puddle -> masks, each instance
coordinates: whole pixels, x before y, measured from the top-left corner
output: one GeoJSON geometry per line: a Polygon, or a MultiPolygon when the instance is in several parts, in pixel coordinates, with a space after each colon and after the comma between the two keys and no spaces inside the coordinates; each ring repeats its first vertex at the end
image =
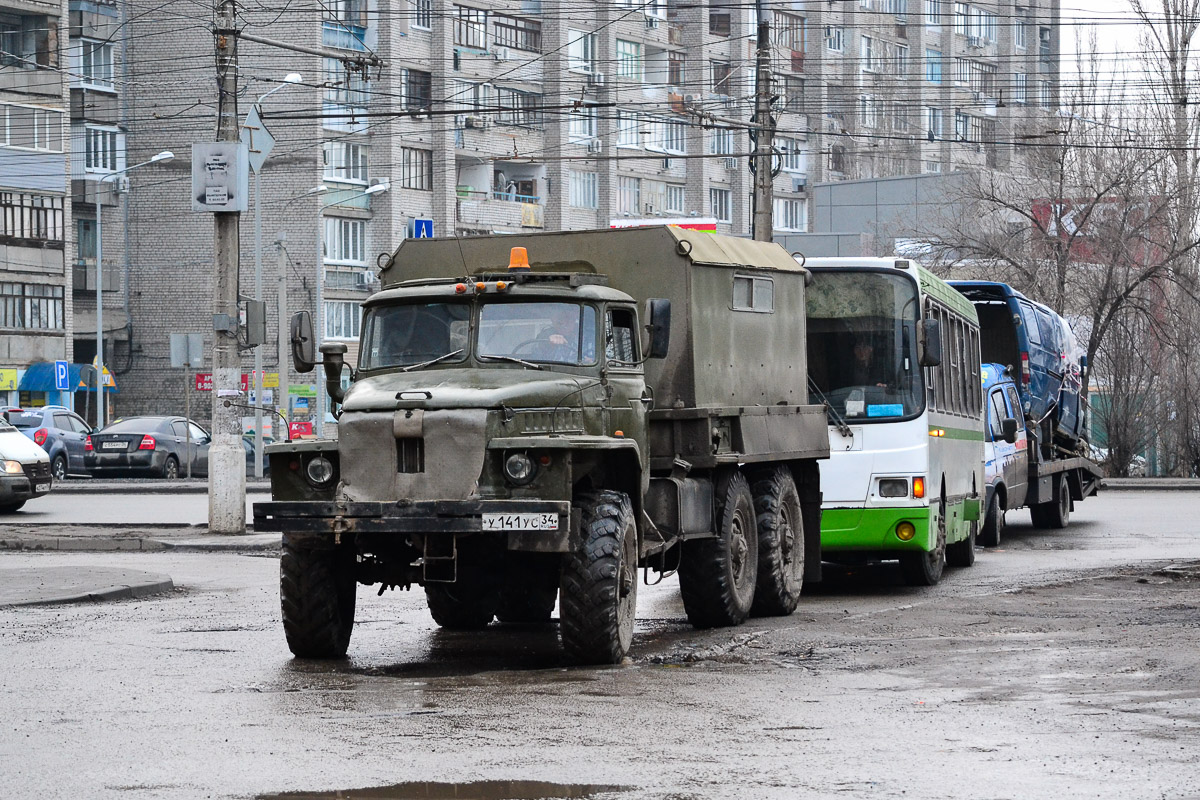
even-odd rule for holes
{"type": "Polygon", "coordinates": [[[601,800],[629,792],[631,787],[599,785],[577,785],[535,781],[479,781],[466,783],[417,782],[402,783],[391,786],[317,792],[291,792],[258,796],[258,800],[556,800],[568,798],[581,798],[585,800],[601,800]]]}

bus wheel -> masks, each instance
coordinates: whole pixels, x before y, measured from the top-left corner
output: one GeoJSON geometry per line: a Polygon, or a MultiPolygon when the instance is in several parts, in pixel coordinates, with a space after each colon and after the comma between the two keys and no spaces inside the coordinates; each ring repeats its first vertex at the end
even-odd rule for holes
{"type": "Polygon", "coordinates": [[[781,467],[755,481],[751,488],[757,519],[758,541],[758,574],[751,614],[757,616],[787,616],[794,611],[800,598],[805,564],[804,533],[799,496],[790,469],[781,467]]]}
{"type": "Polygon", "coordinates": [[[993,492],[987,511],[979,538],[979,544],[985,547],[990,548],[999,546],[1004,525],[1004,510],[1000,506],[997,494],[993,492]]]}
{"type": "Polygon", "coordinates": [[[964,568],[972,566],[975,560],[975,548],[977,539],[978,521],[970,521],[969,526],[969,532],[967,538],[946,547],[946,561],[950,566],[964,568]]]}
{"type": "Polygon", "coordinates": [[[758,537],[753,495],[745,478],[740,472],[733,472],[717,486],[719,528],[716,537],[689,541],[684,544],[679,571],[680,590],[689,622],[696,628],[705,628],[739,625],[748,617],[754,598],[758,568],[758,537]]]}
{"type": "Polygon", "coordinates": [[[901,556],[900,563],[906,583],[913,586],[933,586],[939,582],[944,571],[946,552],[946,533],[945,504],[944,499],[939,505],[936,548],[928,552],[906,553],[901,556]]]}
{"type": "Polygon", "coordinates": [[[612,664],[621,662],[631,645],[636,615],[638,552],[637,531],[631,501],[626,493],[614,491],[580,493],[573,502],[581,510],[580,547],[564,557],[560,581],[560,634],[564,650],[571,659],[581,664],[612,664]]]}

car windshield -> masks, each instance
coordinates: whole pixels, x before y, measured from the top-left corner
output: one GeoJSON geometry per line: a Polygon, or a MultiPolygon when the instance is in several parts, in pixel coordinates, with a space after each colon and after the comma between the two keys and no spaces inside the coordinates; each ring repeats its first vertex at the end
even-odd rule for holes
{"type": "Polygon", "coordinates": [[[478,352],[480,358],[518,359],[527,361],[578,365],[593,364],[596,358],[596,310],[593,306],[562,302],[505,302],[482,305],[480,309],[478,352]]]}
{"type": "Polygon", "coordinates": [[[20,429],[36,428],[42,425],[42,416],[40,412],[26,411],[21,412],[15,411],[5,412],[5,415],[13,427],[20,429]]]}
{"type": "Polygon", "coordinates": [[[461,302],[447,303],[431,303],[379,306],[368,309],[364,321],[363,347],[359,362],[362,369],[369,370],[390,367],[409,366],[445,357],[446,361],[464,360],[469,334],[470,305],[461,302]]]}
{"type": "Polygon", "coordinates": [[[818,271],[807,293],[807,352],[810,378],[829,402],[831,414],[859,421],[885,421],[890,418],[909,417],[921,411],[924,395],[922,374],[918,366],[916,346],[917,287],[909,277],[875,271],[843,270],[818,271]]]}
{"type": "Polygon", "coordinates": [[[141,433],[157,429],[162,424],[163,420],[156,418],[147,418],[133,417],[135,418],[121,419],[107,426],[103,430],[104,433],[141,433]]]}

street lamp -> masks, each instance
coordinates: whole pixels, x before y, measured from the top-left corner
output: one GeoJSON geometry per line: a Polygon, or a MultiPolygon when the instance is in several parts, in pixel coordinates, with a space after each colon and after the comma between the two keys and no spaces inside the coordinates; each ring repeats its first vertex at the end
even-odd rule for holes
{"type": "MultiPolygon", "coordinates": [[[[263,477],[263,460],[261,456],[263,445],[262,423],[263,363],[262,347],[264,343],[260,343],[254,350],[254,402],[255,414],[254,475],[257,479],[263,477]]],[[[261,167],[255,171],[255,224],[254,228],[255,266],[255,300],[261,302],[263,298],[262,256],[261,184],[262,178],[261,167]]],[[[288,73],[281,84],[259,96],[255,104],[261,117],[261,103],[272,94],[302,81],[302,76],[298,73],[288,73]]]]}
{"type": "Polygon", "coordinates": [[[103,261],[102,206],[103,184],[120,175],[150,164],[173,160],[174,154],[169,151],[162,151],[146,161],[106,174],[99,179],[96,200],[96,322],[96,397],[97,405],[96,428],[103,428],[105,421],[105,405],[103,395],[104,388],[103,323],[103,261]]]}
{"type": "MultiPolygon", "coordinates": [[[[316,322],[314,336],[314,341],[318,353],[322,341],[326,322],[323,298],[324,280],[324,220],[323,213],[325,209],[357,198],[385,192],[390,189],[390,183],[380,183],[369,187],[363,191],[321,206],[318,213],[317,261],[316,278],[316,322]]],[[[318,388],[316,402],[316,434],[319,438],[323,433],[323,427],[325,412],[325,393],[318,388]]]]}

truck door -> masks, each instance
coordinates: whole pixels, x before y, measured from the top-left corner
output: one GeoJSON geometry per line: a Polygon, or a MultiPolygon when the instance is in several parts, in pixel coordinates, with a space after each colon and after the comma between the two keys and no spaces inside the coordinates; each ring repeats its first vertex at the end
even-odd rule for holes
{"type": "Polygon", "coordinates": [[[1028,436],[1017,392],[1013,384],[1003,386],[1004,396],[1007,401],[1008,412],[1017,422],[1017,437],[1014,456],[1011,465],[1005,468],[1005,480],[1009,490],[1009,508],[1017,508],[1023,506],[1028,492],[1028,436]]]}
{"type": "Polygon", "coordinates": [[[604,356],[609,374],[609,379],[614,391],[611,414],[611,427],[625,431],[626,435],[640,435],[645,425],[645,414],[648,409],[642,398],[647,398],[640,360],[640,352],[636,313],[628,307],[613,306],[606,309],[604,327],[604,356]]]}

